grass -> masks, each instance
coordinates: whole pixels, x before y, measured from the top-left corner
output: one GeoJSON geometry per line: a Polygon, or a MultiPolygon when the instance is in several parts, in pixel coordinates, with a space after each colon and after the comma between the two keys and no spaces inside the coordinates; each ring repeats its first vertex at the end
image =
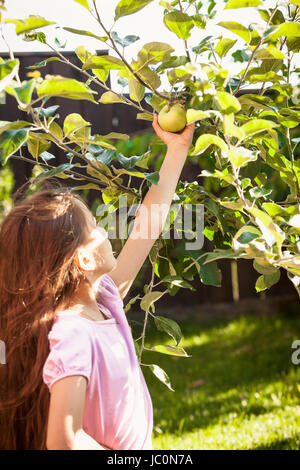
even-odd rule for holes
{"type": "MultiPolygon", "coordinates": [[[[293,341],[300,338],[300,316],[282,314],[266,317],[244,316],[234,320],[202,321],[197,322],[185,321],[179,322],[183,333],[183,338],[180,344],[192,357],[188,358],[177,358],[154,352],[144,351],[142,362],[148,364],[155,363],[167,372],[175,393],[171,391],[154,376],[148,367],[142,368],[152,398],[154,413],[153,445],[155,450],[166,449],[300,449],[300,379],[300,365],[292,365],[291,356],[294,351],[291,347],[293,341]]],[[[172,338],[151,326],[147,329],[146,346],[150,347],[156,344],[173,344],[172,338]]],[[[138,336],[135,332],[136,326],[132,326],[134,337],[138,336]]]]}

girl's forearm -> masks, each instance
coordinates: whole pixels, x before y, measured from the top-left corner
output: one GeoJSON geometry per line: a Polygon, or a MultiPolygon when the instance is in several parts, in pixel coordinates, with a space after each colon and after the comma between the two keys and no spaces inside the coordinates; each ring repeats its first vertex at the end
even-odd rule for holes
{"type": "Polygon", "coordinates": [[[148,224],[151,228],[152,234],[152,238],[158,237],[163,228],[175,193],[179,178],[186,160],[188,148],[183,147],[172,147],[167,149],[167,152],[159,172],[159,181],[157,185],[152,185],[143,199],[142,206],[147,210],[146,213],[148,217],[148,224]],[[151,212],[156,213],[155,217],[151,217],[151,212]],[[159,207],[159,220],[157,217],[158,209],[159,207]]]}

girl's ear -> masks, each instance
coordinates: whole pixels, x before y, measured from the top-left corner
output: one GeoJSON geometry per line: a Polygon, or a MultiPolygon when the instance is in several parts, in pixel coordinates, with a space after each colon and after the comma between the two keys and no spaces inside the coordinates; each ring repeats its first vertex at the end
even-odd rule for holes
{"type": "Polygon", "coordinates": [[[76,252],[75,257],[75,261],[77,265],[81,270],[86,271],[94,271],[96,267],[96,264],[94,258],[89,251],[84,248],[78,248],[76,252]]]}

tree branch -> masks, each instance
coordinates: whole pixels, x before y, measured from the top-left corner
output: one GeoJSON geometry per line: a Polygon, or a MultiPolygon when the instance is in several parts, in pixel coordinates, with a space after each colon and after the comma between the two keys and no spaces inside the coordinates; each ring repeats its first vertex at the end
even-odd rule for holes
{"type": "Polygon", "coordinates": [[[129,99],[122,95],[114,91],[106,85],[98,80],[87,72],[88,71],[83,70],[74,64],[70,61],[62,54],[48,43],[46,43],[51,50],[53,50],[64,62],[88,77],[92,82],[94,82],[101,87],[107,91],[110,91],[116,95],[121,99],[125,101],[124,105],[125,104],[127,104],[134,107],[140,111],[147,113],[149,113],[149,111],[144,109],[141,105],[138,105],[129,99]]]}
{"type": "Polygon", "coordinates": [[[117,47],[114,40],[111,35],[111,32],[107,30],[103,23],[102,23],[96,4],[96,0],[93,0],[93,2],[98,21],[98,22],[107,35],[110,40],[114,50],[118,55],[127,68],[134,77],[138,80],[140,84],[149,89],[156,95],[167,101],[171,101],[171,98],[162,94],[156,90],[154,89],[142,79],[136,71],[132,69],[132,68],[125,58],[120,52],[117,47]]]}
{"type": "MultiPolygon", "coordinates": [[[[262,44],[264,40],[264,39],[263,35],[260,40],[254,49],[253,49],[250,57],[245,70],[239,82],[238,86],[235,90],[233,94],[235,96],[240,89],[240,88],[246,76],[255,54],[258,49],[262,44]]],[[[271,15],[268,21],[267,26],[269,26],[278,8],[277,6],[276,6],[271,15]]]]}

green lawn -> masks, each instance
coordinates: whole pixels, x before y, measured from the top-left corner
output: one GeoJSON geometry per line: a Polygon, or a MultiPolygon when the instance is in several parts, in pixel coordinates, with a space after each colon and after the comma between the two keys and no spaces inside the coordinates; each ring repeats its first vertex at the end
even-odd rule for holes
{"type": "MultiPolygon", "coordinates": [[[[300,314],[298,315],[280,315],[269,317],[245,316],[232,320],[192,322],[188,321],[179,322],[183,333],[183,338],[180,344],[192,357],[188,358],[176,358],[155,352],[144,352],[142,362],[157,364],[167,372],[175,392],[171,391],[158,380],[146,366],[142,368],[151,394],[154,410],[154,428],[153,439],[154,449],[300,449],[300,393],[298,389],[300,382],[300,365],[293,365],[291,361],[293,339],[300,339],[300,314]],[[197,387],[190,388],[191,383],[200,380],[197,387]]],[[[146,346],[150,347],[155,344],[174,344],[172,338],[151,326],[147,329],[146,346]]],[[[169,316],[160,311],[159,315],[169,316]]]]}

